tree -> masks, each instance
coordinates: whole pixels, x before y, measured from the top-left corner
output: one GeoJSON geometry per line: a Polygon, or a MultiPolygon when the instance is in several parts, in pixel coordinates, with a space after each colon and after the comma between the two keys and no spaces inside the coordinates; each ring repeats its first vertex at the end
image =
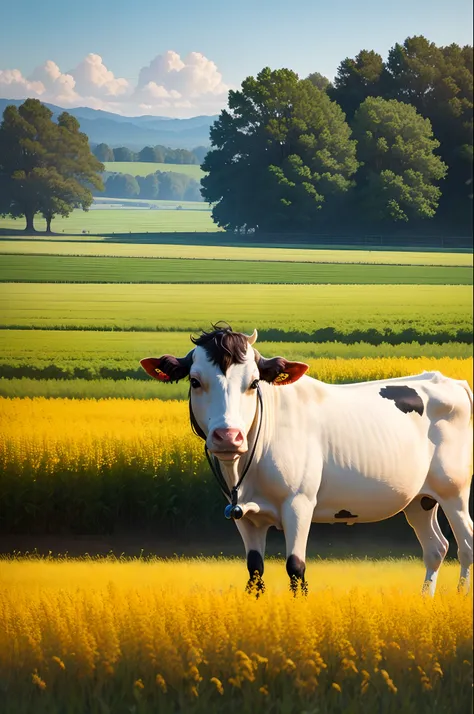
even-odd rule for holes
{"type": "Polygon", "coordinates": [[[300,80],[294,72],[286,69],[273,71],[265,67],[256,78],[250,76],[243,82],[241,91],[229,91],[229,109],[223,111],[211,128],[212,150],[207,154],[201,168],[209,174],[201,180],[203,198],[214,205],[212,213],[214,221],[226,229],[294,230],[313,227],[323,205],[326,212],[351,187],[351,177],[357,170],[356,149],[340,107],[308,80],[300,80]]]}
{"type": "Polygon", "coordinates": [[[161,146],[162,145],[158,145],[154,147],[154,162],[159,163],[164,163],[165,161],[165,151],[166,151],[165,147],[161,146]]]}
{"type": "Polygon", "coordinates": [[[339,104],[350,122],[361,103],[369,96],[378,96],[383,95],[385,90],[384,81],[385,76],[383,58],[375,51],[361,50],[354,59],[346,58],[339,66],[334,82],[334,86],[329,86],[327,91],[330,97],[339,104]]]}
{"type": "Polygon", "coordinates": [[[144,162],[156,162],[156,155],[155,148],[150,146],[145,146],[139,153],[137,157],[139,161],[144,162]]]}
{"type": "Polygon", "coordinates": [[[194,154],[190,151],[186,149],[177,149],[165,148],[165,163],[178,164],[197,164],[198,162],[194,154]]]}
{"type": "Polygon", "coordinates": [[[307,78],[316,88],[322,91],[327,91],[330,86],[332,86],[328,78],[318,72],[314,72],[309,74],[307,78]]]}
{"type": "Polygon", "coordinates": [[[200,183],[194,179],[190,178],[184,193],[183,200],[186,201],[202,201],[201,187],[200,183]]]}
{"type": "Polygon", "coordinates": [[[160,185],[159,180],[160,172],[156,172],[156,173],[148,175],[144,177],[137,176],[136,179],[138,183],[139,187],[139,194],[140,198],[153,199],[158,199],[159,197],[160,185]]]}
{"type": "Polygon", "coordinates": [[[110,197],[129,198],[136,198],[140,192],[140,187],[136,178],[129,174],[115,173],[108,177],[106,184],[106,195],[110,197]]]}
{"type": "Polygon", "coordinates": [[[202,164],[203,160],[204,162],[205,157],[209,150],[209,147],[205,146],[198,146],[193,149],[192,152],[195,156],[197,161],[195,162],[198,164],[202,164]]]}
{"type": "Polygon", "coordinates": [[[436,183],[445,177],[448,168],[434,152],[439,146],[439,142],[434,139],[430,122],[419,114],[414,107],[396,100],[368,97],[357,110],[353,123],[354,136],[358,143],[358,159],[362,162],[357,177],[357,204],[367,221],[398,220],[406,221],[416,218],[432,218],[435,214],[441,193],[436,183]]]}
{"type": "Polygon", "coordinates": [[[390,96],[413,105],[424,116],[430,119],[435,136],[440,143],[439,152],[442,158],[449,165],[449,172],[444,189],[442,207],[452,223],[454,215],[466,225],[472,221],[472,201],[468,198],[472,191],[473,125],[473,58],[472,47],[460,47],[455,44],[445,47],[439,47],[422,36],[408,37],[402,45],[397,44],[390,50],[387,62],[388,87],[390,96]]]}
{"type": "Polygon", "coordinates": [[[136,154],[132,151],[126,147],[119,147],[113,149],[114,161],[119,162],[132,162],[136,160],[136,154]]]}
{"type": "Polygon", "coordinates": [[[183,200],[187,187],[191,179],[184,174],[182,174],[175,172],[165,172],[160,175],[160,189],[159,198],[162,200],[183,200]]]}
{"type": "Polygon", "coordinates": [[[67,216],[75,207],[87,210],[93,200],[91,188],[103,189],[101,177],[104,167],[90,151],[87,136],[79,131],[79,122],[65,111],[60,115],[56,124],[52,119],[52,112],[37,99],[27,99],[20,107],[6,106],[0,128],[0,214],[15,217],[26,216],[26,231],[34,231],[34,215],[40,211],[47,220],[47,231],[50,231],[52,218],[57,214],[67,216]]]}
{"type": "Polygon", "coordinates": [[[112,149],[105,143],[101,143],[94,148],[93,152],[97,159],[102,162],[114,162],[114,153],[112,149]]]}

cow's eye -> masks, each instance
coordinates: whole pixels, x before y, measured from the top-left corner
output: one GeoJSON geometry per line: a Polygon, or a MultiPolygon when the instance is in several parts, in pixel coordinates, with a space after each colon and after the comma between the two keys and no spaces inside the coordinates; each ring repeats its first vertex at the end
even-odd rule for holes
{"type": "Polygon", "coordinates": [[[191,386],[193,389],[197,389],[201,387],[201,385],[199,381],[195,378],[191,378],[190,380],[191,386]]]}
{"type": "Polygon", "coordinates": [[[256,379],[251,383],[250,388],[251,389],[257,389],[258,387],[259,381],[260,380],[256,379]]]}

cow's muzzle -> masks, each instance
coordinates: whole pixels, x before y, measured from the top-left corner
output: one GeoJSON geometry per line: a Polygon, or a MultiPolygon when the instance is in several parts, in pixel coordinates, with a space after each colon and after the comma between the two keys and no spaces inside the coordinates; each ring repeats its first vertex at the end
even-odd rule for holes
{"type": "Polygon", "coordinates": [[[233,460],[239,457],[248,451],[247,441],[242,431],[236,428],[222,428],[213,430],[208,441],[208,447],[210,452],[220,459],[225,460],[233,460]]]}

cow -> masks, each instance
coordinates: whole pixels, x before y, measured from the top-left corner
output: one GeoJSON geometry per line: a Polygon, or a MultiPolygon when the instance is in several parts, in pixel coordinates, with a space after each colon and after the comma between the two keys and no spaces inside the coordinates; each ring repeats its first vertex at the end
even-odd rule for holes
{"type": "Polygon", "coordinates": [[[438,572],[449,547],[436,518],[439,504],[443,509],[456,539],[461,569],[458,589],[465,592],[469,588],[473,527],[468,508],[472,457],[471,428],[473,396],[467,382],[446,377],[436,371],[411,376],[343,385],[328,384],[306,375],[308,364],[279,357],[263,358],[254,346],[258,331],[249,336],[226,327],[217,326],[193,339],[194,347],[183,359],[170,355],[140,360],[147,374],[165,383],[190,378],[189,407],[192,428],[204,441],[211,468],[229,502],[225,516],[233,518],[244,542],[249,574],[248,589],[263,593],[264,555],[267,531],[271,525],[284,532],[286,544],[286,566],[292,592],[308,592],[305,577],[306,547],[311,523],[367,523],[387,519],[402,511],[421,544],[426,572],[422,592],[434,596],[438,572]]]}

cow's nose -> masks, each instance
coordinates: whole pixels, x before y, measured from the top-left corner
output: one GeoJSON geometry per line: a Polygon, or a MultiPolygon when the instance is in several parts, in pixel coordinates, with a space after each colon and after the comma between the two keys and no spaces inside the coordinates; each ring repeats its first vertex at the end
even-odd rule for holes
{"type": "Polygon", "coordinates": [[[244,440],[244,436],[241,430],[236,428],[222,428],[220,429],[214,429],[212,436],[214,443],[220,448],[227,446],[240,447],[244,440]]]}

